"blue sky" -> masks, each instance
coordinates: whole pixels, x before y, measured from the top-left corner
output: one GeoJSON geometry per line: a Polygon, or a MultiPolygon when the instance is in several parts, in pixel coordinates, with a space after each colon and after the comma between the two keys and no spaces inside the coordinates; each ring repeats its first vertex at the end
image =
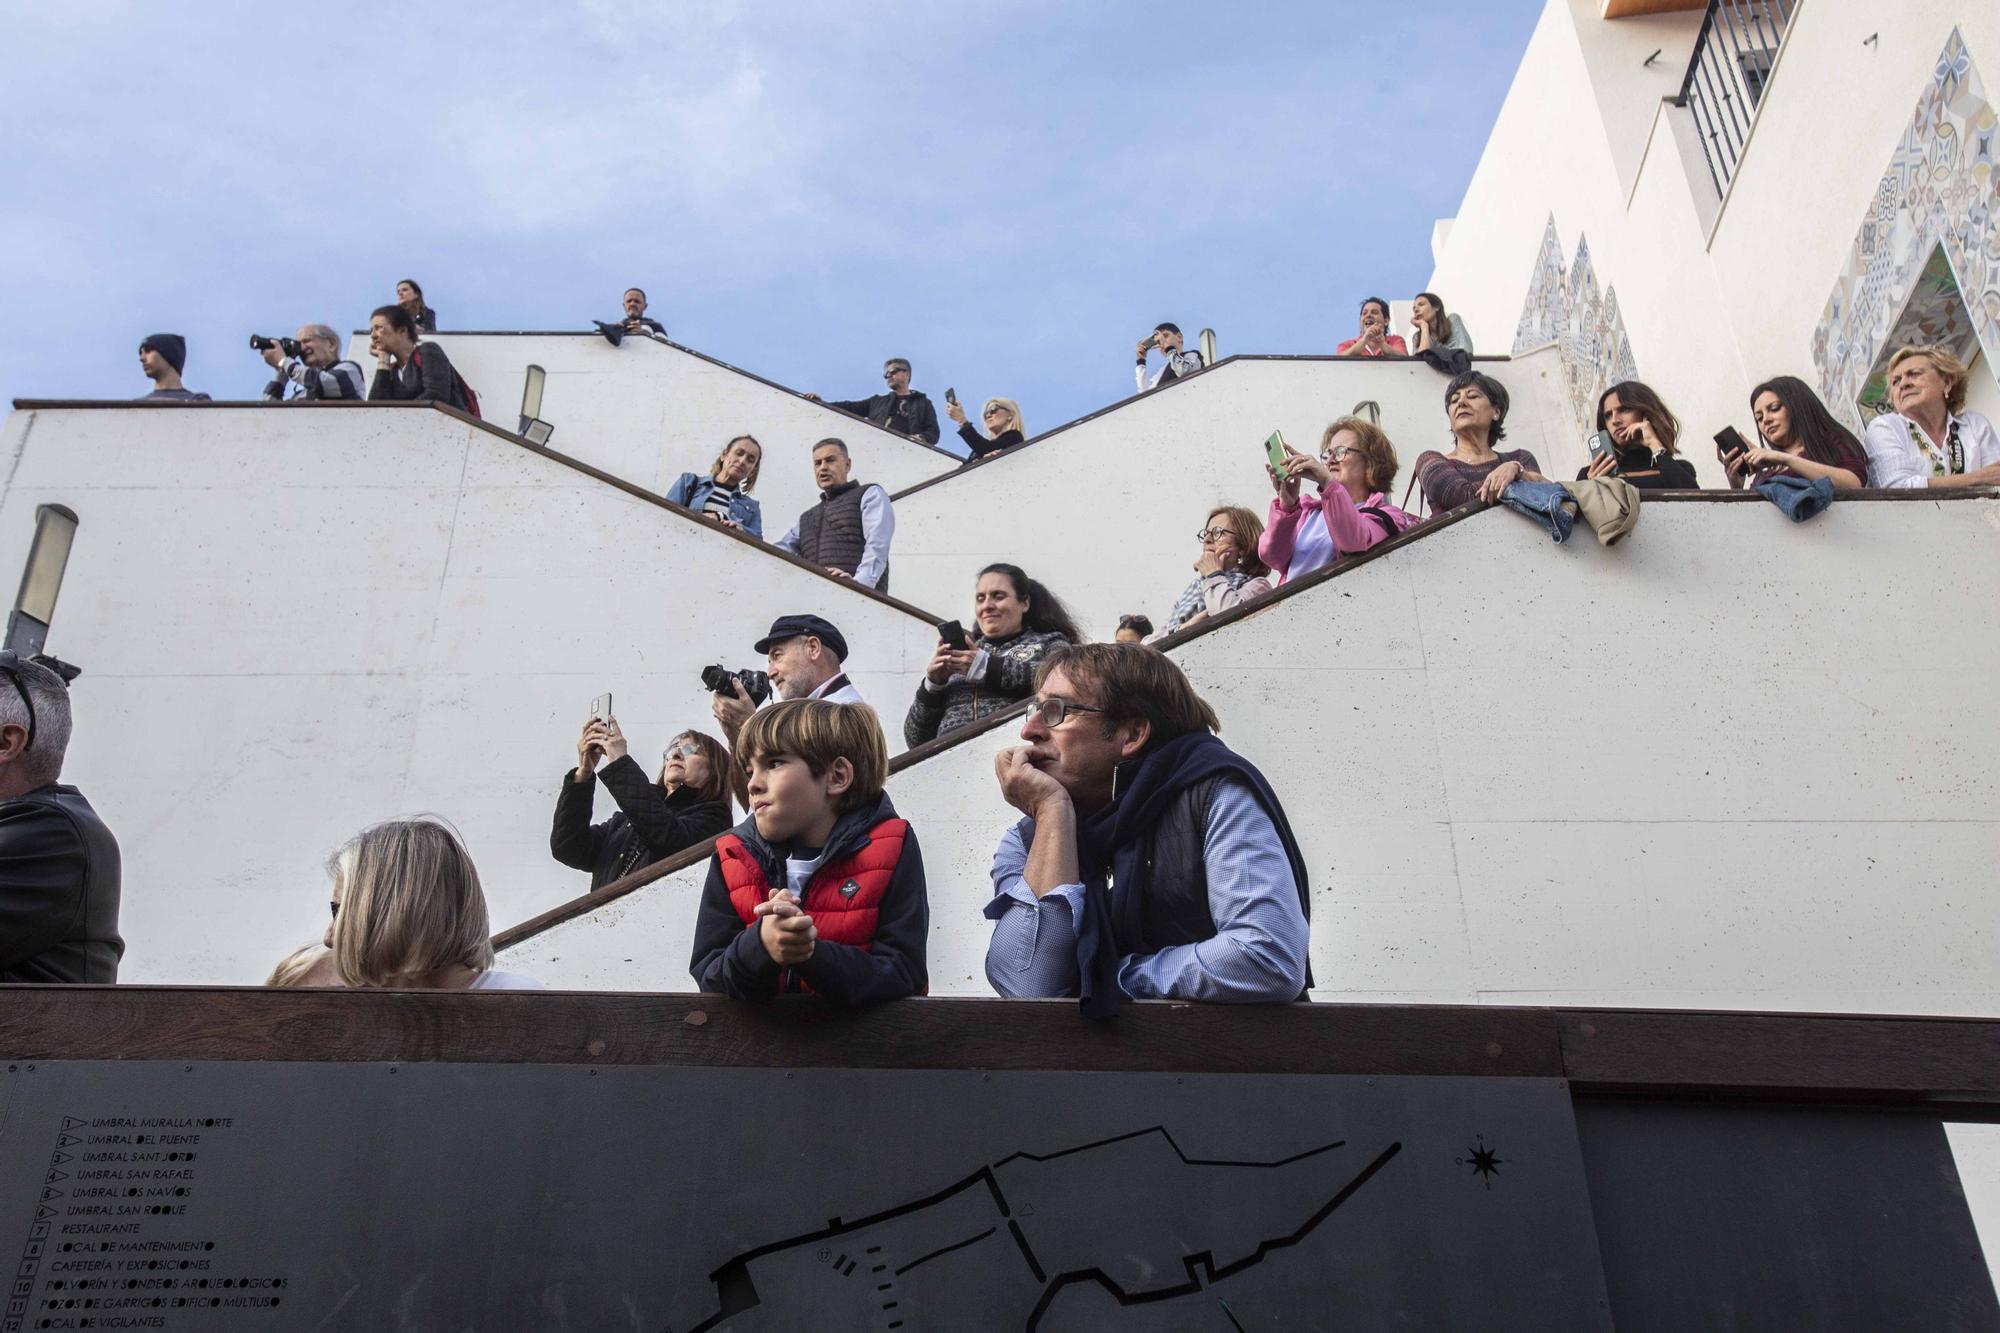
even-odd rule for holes
{"type": "Polygon", "coordinates": [[[351,330],[408,275],[421,280],[446,329],[555,329],[610,316],[625,285],[645,285],[674,339],[797,388],[848,398],[875,391],[884,356],[912,358],[920,390],[1018,398],[1032,431],[1044,430],[1131,392],[1131,345],[1159,319],[1217,329],[1222,352],[1324,352],[1350,333],[1362,295],[1411,296],[1429,276],[1432,221],[1454,213],[1541,6],[1536,0],[1443,0],[1426,6],[1328,1],[1206,7],[1118,3],[664,4],[638,0],[409,6],[65,3],[9,7],[0,110],[16,129],[0,152],[0,397],[123,397],[144,392],[135,346],[150,331],[189,337],[188,384],[221,397],[253,397],[267,375],[245,338],[324,319],[351,330]]]}

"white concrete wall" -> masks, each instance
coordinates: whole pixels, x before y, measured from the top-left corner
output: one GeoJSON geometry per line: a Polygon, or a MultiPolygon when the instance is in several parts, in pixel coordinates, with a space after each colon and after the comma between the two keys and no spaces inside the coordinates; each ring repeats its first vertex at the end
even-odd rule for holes
{"type": "MultiPolygon", "coordinates": [[[[898,500],[894,590],[921,607],[968,620],[977,570],[996,559],[1018,563],[1068,601],[1088,635],[1108,639],[1121,613],[1143,612],[1162,625],[1191,575],[1200,547],[1194,537],[1213,505],[1239,502],[1264,515],[1272,496],[1262,442],[1276,428],[1301,451],[1316,451],[1325,426],[1363,400],[1375,400],[1402,464],[1393,499],[1401,500],[1420,452],[1451,446],[1442,404],[1447,378],[1417,361],[1245,360],[1228,361],[1190,381],[1153,393],[898,500]]],[[[1528,447],[1546,467],[1576,469],[1586,456],[1561,407],[1561,366],[1554,351],[1508,362],[1480,362],[1478,368],[1505,383],[1513,400],[1504,447],[1528,447]]],[[[1412,511],[1422,512],[1420,490],[1410,497],[1412,511]]]]}
{"type": "MultiPolygon", "coordinates": [[[[1176,656],[1225,721],[1224,737],[1261,765],[1284,796],[1314,876],[1313,964],[1323,999],[1999,1014],[2000,697],[1923,682],[1982,680],[2000,654],[2000,624],[1982,611],[2000,597],[2000,501],[1846,503],[1798,528],[1761,502],[1653,504],[1631,540],[1607,551],[1583,534],[1563,548],[1506,511],[1485,512],[1185,646],[1176,656]]],[[[990,758],[1011,736],[1002,730],[937,756],[892,780],[890,791],[921,837],[930,877],[932,992],[982,995],[988,855],[1012,816],[994,790],[990,758]]],[[[683,990],[702,867],[697,867],[514,947],[507,962],[563,987],[683,990]]]]}
{"type": "Polygon", "coordinates": [[[1706,485],[1724,484],[1707,439],[1727,423],[1749,433],[1748,390],[1767,376],[1790,373],[1816,383],[1811,338],[1890,158],[1953,26],[1959,27],[1990,86],[2000,65],[2000,7],[1949,0],[1907,0],[1889,8],[1868,0],[1814,0],[1799,7],[1730,193],[1718,213],[1706,171],[1676,147],[1670,116],[1687,114],[1659,105],[1634,178],[1627,164],[1638,102],[1620,90],[1654,93],[1662,65],[1684,72],[1693,31],[1674,42],[1687,18],[1602,20],[1588,0],[1549,0],[1457,214],[1441,231],[1430,288],[1473,323],[1490,350],[1503,351],[1521,314],[1545,224],[1552,213],[1569,259],[1580,236],[1587,238],[1599,284],[1615,289],[1641,377],[1659,389],[1684,422],[1691,458],[1706,485]],[[1653,47],[1667,48],[1651,71],[1641,65],[1653,47]]]}
{"type": "MultiPolygon", "coordinates": [[[[631,338],[615,349],[597,334],[443,334],[435,337],[480,397],[484,419],[511,431],[517,425],[527,365],[540,365],[546,372],[541,418],[556,426],[549,447],[660,495],[685,471],[704,474],[730,437],[750,433],[764,446],[765,460],[754,494],[763,508],[765,537],[778,540],[817,497],[809,461],[813,444],[829,435],[845,440],[855,458],[855,479],[881,483],[893,492],[954,469],[960,458],[891,433],[725,365],[649,339],[631,338]]],[[[373,374],[364,333],[351,341],[349,354],[373,374]]]]}
{"type": "Polygon", "coordinates": [[[858,687],[884,705],[892,749],[900,749],[900,715],[935,641],[930,624],[438,412],[425,409],[126,409],[14,412],[0,435],[9,474],[0,509],[0,570],[22,567],[39,502],[66,503],[81,521],[48,648],[86,670],[74,688],[76,728],[66,772],[110,823],[124,850],[124,981],[258,983],[278,957],[324,928],[324,856],[367,822],[429,810],[456,822],[481,868],[497,929],[587,890],[588,877],[552,862],[546,843],[556,788],[594,696],[609,689],[639,761],[651,765],[678,729],[716,730],[697,674],[704,664],[760,665],[749,648],[780,611],[819,611],[845,630],[858,687]]]}

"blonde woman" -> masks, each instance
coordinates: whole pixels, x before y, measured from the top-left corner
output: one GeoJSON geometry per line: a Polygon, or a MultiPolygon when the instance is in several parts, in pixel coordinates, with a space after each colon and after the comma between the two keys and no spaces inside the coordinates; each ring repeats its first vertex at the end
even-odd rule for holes
{"type": "Polygon", "coordinates": [[[1257,554],[1265,526],[1252,511],[1240,505],[1213,508],[1198,536],[1202,553],[1193,566],[1196,575],[1180,596],[1161,636],[1271,591],[1268,568],[1257,554]]]}
{"type": "Polygon", "coordinates": [[[446,990],[543,989],[534,978],[494,969],[487,907],[476,868],[454,832],[435,818],[386,821],[364,830],[330,859],[332,919],[324,937],[341,983],[348,986],[446,990]]]}
{"type": "Polygon", "coordinates": [[[2000,484],[2000,434],[1982,413],[1967,410],[1968,368],[1947,347],[1915,344],[1895,352],[1886,375],[1892,410],[1877,416],[1867,427],[1864,443],[1870,466],[1869,486],[1897,489],[1947,489],[2000,484]]]}
{"type": "Polygon", "coordinates": [[[963,406],[955,401],[947,400],[947,414],[959,424],[959,434],[970,450],[970,458],[978,458],[1010,448],[1024,442],[1025,430],[1019,406],[1014,400],[996,397],[987,400],[981,409],[985,434],[969,422],[963,406]]]}

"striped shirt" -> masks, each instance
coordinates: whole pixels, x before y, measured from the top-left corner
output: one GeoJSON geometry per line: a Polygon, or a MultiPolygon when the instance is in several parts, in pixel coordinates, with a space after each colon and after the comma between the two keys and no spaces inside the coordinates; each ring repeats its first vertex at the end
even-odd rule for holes
{"type": "Polygon", "coordinates": [[[731,517],[731,504],[738,494],[737,488],[723,484],[718,480],[713,483],[705,498],[701,511],[703,516],[720,521],[729,521],[731,517]]]}

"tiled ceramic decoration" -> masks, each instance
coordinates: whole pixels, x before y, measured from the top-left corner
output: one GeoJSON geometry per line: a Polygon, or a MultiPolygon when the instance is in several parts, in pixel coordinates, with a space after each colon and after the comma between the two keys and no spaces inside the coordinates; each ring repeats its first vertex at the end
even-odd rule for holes
{"type": "MultiPolygon", "coordinates": [[[[1983,346],[1989,366],[2000,360],[2000,169],[1996,169],[1996,142],[2000,127],[1960,33],[1954,29],[1892,158],[1813,337],[1813,353],[1826,405],[1851,428],[1862,429],[1867,383],[1893,338],[1902,342],[1923,334],[1904,317],[1907,310],[1922,305],[1933,255],[1941,247],[1963,305],[1970,336],[1983,346]]],[[[1937,287],[1933,270],[1927,286],[1937,287]]]]}
{"type": "Polygon", "coordinates": [[[1514,356],[1555,343],[1560,348],[1572,413],[1580,437],[1593,430],[1596,399],[1611,384],[1638,377],[1629,341],[1619,315],[1615,291],[1607,288],[1600,295],[1586,239],[1580,237],[1574,260],[1565,271],[1555,220],[1551,214],[1513,345],[1514,356]]]}

